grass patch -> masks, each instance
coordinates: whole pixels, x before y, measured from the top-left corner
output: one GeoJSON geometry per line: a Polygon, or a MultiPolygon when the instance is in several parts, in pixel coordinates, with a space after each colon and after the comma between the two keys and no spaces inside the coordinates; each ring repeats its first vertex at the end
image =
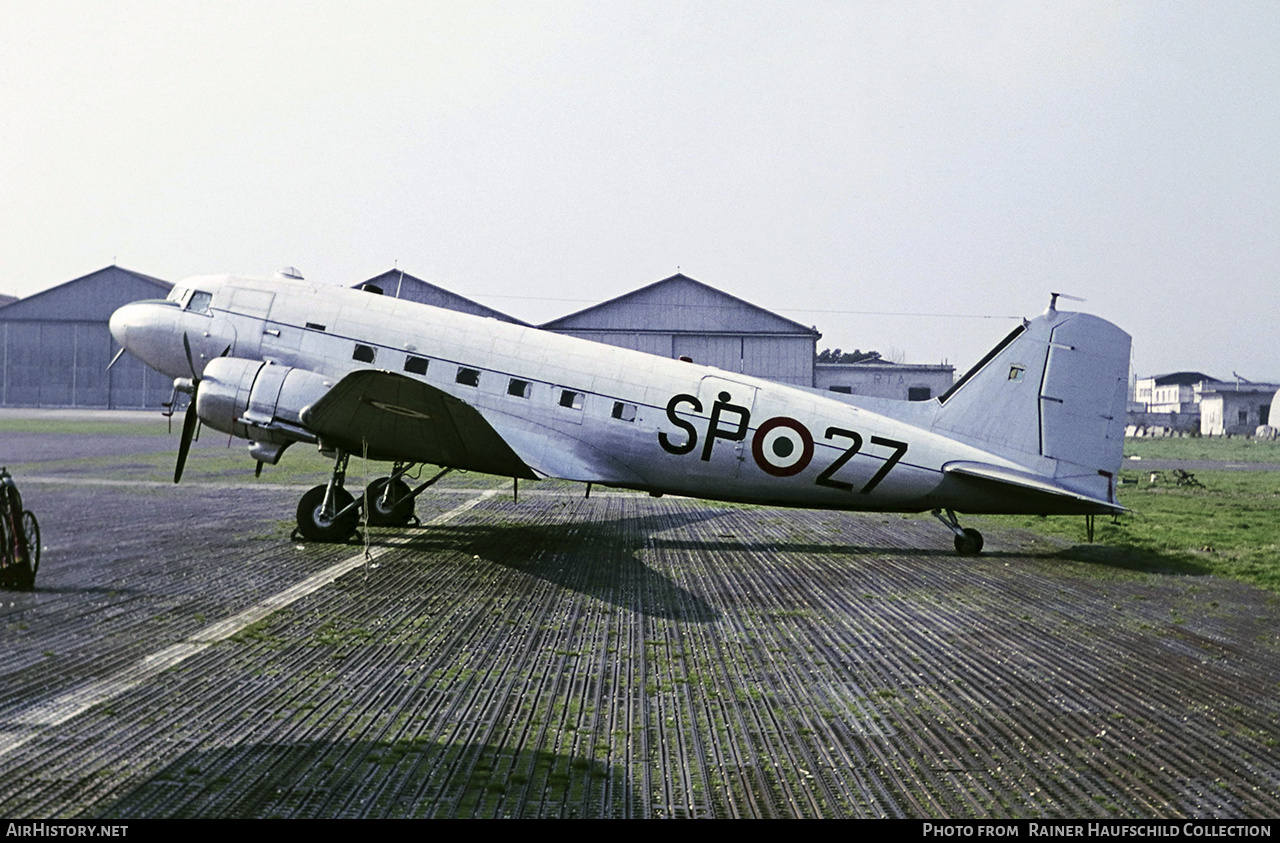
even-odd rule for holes
{"type": "Polygon", "coordinates": [[[1120,502],[1135,511],[1121,516],[1117,523],[1100,516],[1096,522],[1095,544],[1087,545],[1083,517],[992,516],[984,520],[1068,539],[1079,543],[1064,554],[1076,560],[1132,570],[1161,571],[1225,576],[1280,592],[1280,471],[1199,471],[1195,473],[1206,489],[1180,489],[1169,483],[1150,485],[1145,472],[1126,470],[1120,475],[1127,484],[1120,491],[1120,502]]]}
{"type": "MultiPolygon", "coordinates": [[[[115,480],[125,480],[171,483],[179,440],[175,433],[172,451],[127,456],[87,457],[10,465],[15,475],[22,473],[115,480]]],[[[254,461],[247,452],[247,442],[235,439],[230,447],[202,448],[197,446],[190,453],[183,475],[183,482],[254,483],[254,461]]],[[[311,486],[327,482],[333,461],[319,454],[313,446],[297,445],[288,450],[278,466],[264,466],[260,482],[267,483],[311,486]]],[[[363,477],[359,458],[353,458],[347,475],[358,483],[363,477]]],[[[369,462],[367,470],[371,478],[385,473],[385,463],[369,462]]],[[[224,444],[227,436],[206,430],[202,435],[220,436],[224,444]]]]}
{"type": "MultiPolygon", "coordinates": [[[[169,435],[167,424],[157,409],[155,421],[114,421],[98,419],[50,418],[0,418],[0,432],[50,434],[96,435],[162,436],[169,435]]],[[[182,416],[178,414],[174,419],[180,429],[182,416]]]]}
{"type": "MultiPolygon", "coordinates": [[[[1166,437],[1162,438],[1129,438],[1125,440],[1124,453],[1126,457],[1138,456],[1144,459],[1189,460],[1215,460],[1235,462],[1260,462],[1273,463],[1280,462],[1280,440],[1271,441],[1236,437],[1166,437]]],[[[1137,468],[1136,464],[1126,463],[1126,468],[1137,468]]]]}

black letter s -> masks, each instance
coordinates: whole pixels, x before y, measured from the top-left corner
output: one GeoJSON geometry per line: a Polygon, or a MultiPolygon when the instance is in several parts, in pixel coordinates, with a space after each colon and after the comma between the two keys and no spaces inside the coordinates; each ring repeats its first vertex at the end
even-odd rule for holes
{"type": "Polygon", "coordinates": [[[666,410],[667,418],[675,426],[685,431],[688,436],[687,443],[680,445],[673,445],[665,432],[658,432],[658,439],[662,448],[673,455],[682,455],[691,452],[697,444],[697,434],[696,429],[691,422],[681,419],[676,413],[676,407],[682,403],[690,403],[693,413],[701,412],[702,406],[699,400],[695,396],[687,394],[677,394],[669,400],[666,410]]]}

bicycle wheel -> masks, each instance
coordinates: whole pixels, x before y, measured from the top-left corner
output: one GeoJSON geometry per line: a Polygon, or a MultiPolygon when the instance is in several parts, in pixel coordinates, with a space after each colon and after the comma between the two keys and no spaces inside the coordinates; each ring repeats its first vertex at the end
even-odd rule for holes
{"type": "Polygon", "coordinates": [[[40,560],[41,547],[39,526],[36,518],[30,510],[25,510],[22,515],[22,528],[26,538],[28,557],[31,570],[31,575],[33,580],[38,571],[40,560]]]}

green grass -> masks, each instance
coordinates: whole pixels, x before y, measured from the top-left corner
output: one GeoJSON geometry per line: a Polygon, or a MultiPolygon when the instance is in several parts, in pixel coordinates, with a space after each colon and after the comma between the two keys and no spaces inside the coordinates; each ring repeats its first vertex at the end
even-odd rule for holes
{"type": "MultiPolygon", "coordinates": [[[[1280,462],[1280,440],[1268,441],[1234,437],[1229,439],[1220,437],[1166,437],[1162,438],[1130,438],[1125,440],[1124,453],[1126,457],[1137,456],[1147,459],[1217,460],[1235,462],[1280,462]]],[[[1138,464],[1126,462],[1126,468],[1136,468],[1138,464]]]]}
{"type": "Polygon", "coordinates": [[[1120,502],[1134,511],[1116,519],[1097,517],[1094,545],[1087,545],[1083,517],[998,516],[983,520],[1067,539],[1078,543],[1065,555],[1078,560],[1134,570],[1157,570],[1220,575],[1280,591],[1280,486],[1280,471],[1196,471],[1196,477],[1206,486],[1202,489],[1179,489],[1170,482],[1148,483],[1149,472],[1123,470],[1120,502]]]}
{"type": "MultiPolygon", "coordinates": [[[[11,464],[9,468],[17,477],[23,474],[157,482],[172,482],[179,438],[174,434],[172,451],[127,456],[93,457],[11,464]]],[[[237,440],[228,448],[196,448],[191,451],[183,475],[183,483],[218,482],[254,483],[254,460],[249,455],[244,441],[237,440]]],[[[300,444],[289,448],[277,466],[264,466],[260,482],[279,484],[316,485],[327,481],[333,461],[320,455],[313,446],[300,444]]],[[[354,480],[366,476],[359,458],[352,458],[347,475],[354,480]]],[[[368,477],[384,475],[386,464],[369,462],[368,477]]],[[[220,436],[225,443],[225,434],[214,434],[220,436]]]]}
{"type": "MultiPolygon", "coordinates": [[[[169,433],[166,421],[157,410],[154,421],[116,421],[96,419],[50,418],[0,418],[0,433],[42,433],[53,434],[153,436],[176,435],[169,433]]],[[[182,414],[173,417],[175,429],[180,429],[182,422],[182,414]]]]}

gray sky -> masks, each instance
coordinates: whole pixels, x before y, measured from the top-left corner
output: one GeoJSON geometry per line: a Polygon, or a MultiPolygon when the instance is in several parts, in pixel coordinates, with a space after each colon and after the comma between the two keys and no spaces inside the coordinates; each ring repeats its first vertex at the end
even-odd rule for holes
{"type": "Polygon", "coordinates": [[[352,284],[394,265],[529,321],[545,321],[680,271],[823,331],[822,347],[894,349],[911,361],[970,365],[1011,327],[1011,320],[956,317],[1035,315],[1055,290],[1085,297],[1084,308],[1132,332],[1139,375],[1194,368],[1222,378],[1280,379],[1276,331],[1280,270],[1280,2],[665,3],[257,2],[1,2],[0,6],[0,291],[25,296],[113,263],[170,280],[217,271],[267,274],[290,263],[315,280],[352,284]]]}

